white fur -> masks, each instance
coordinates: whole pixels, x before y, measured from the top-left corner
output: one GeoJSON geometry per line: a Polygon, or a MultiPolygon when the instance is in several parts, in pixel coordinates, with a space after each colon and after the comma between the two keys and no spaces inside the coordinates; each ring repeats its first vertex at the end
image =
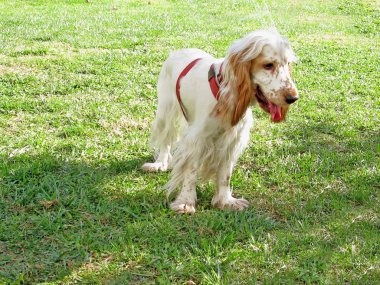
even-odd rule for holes
{"type": "MultiPolygon", "coordinates": [[[[152,163],[146,163],[141,167],[145,171],[166,171],[170,165],[173,168],[171,178],[167,185],[168,195],[179,188],[180,192],[170,206],[175,211],[179,213],[194,213],[197,198],[196,193],[196,184],[199,177],[203,180],[215,179],[217,189],[212,201],[212,205],[221,208],[229,208],[241,210],[249,206],[246,200],[232,197],[230,182],[233,166],[249,141],[249,131],[252,125],[252,115],[249,107],[234,126],[228,120],[211,114],[218,103],[211,91],[208,80],[208,72],[210,67],[214,62],[217,71],[224,59],[215,59],[210,55],[198,49],[184,49],[172,53],[163,65],[158,81],[158,106],[156,116],[152,129],[152,143],[159,151],[156,161],[152,163]],[[197,58],[203,58],[180,80],[180,96],[190,121],[186,122],[177,99],[175,88],[177,79],[182,70],[192,61],[197,58]],[[181,138],[175,148],[173,158],[170,153],[173,145],[181,138]]],[[[284,105],[282,89],[288,88],[289,82],[294,85],[290,78],[289,72],[284,70],[293,55],[285,55],[291,50],[289,45],[277,34],[264,31],[256,31],[232,45],[223,64],[223,85],[221,89],[221,99],[233,105],[239,97],[233,84],[237,79],[227,59],[244,51],[241,62],[254,61],[259,55],[263,55],[278,63],[279,67],[275,74],[271,74],[266,70],[260,70],[251,75],[251,84],[258,84],[267,98],[275,103],[284,105]]],[[[256,101],[252,93],[252,102],[256,101]]]]}

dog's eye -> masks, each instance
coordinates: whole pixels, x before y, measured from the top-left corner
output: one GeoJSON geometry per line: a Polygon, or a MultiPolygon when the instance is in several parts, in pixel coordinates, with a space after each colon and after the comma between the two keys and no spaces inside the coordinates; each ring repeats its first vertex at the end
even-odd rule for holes
{"type": "Polygon", "coordinates": [[[272,70],[274,68],[274,64],[272,63],[268,63],[264,65],[264,68],[267,70],[272,70]]]}

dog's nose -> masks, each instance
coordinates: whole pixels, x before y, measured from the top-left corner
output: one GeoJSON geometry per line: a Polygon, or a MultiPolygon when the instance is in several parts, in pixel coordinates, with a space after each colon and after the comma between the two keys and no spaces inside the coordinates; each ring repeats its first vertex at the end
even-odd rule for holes
{"type": "Polygon", "coordinates": [[[298,100],[299,98],[300,97],[295,97],[291,95],[286,95],[285,99],[286,103],[291,104],[298,100]]]}

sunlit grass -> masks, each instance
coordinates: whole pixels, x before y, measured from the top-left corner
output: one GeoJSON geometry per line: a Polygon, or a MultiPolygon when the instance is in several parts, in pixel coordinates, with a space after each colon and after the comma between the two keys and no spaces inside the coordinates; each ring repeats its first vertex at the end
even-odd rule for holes
{"type": "Polygon", "coordinates": [[[373,1],[228,1],[36,1],[2,1],[0,8],[0,283],[15,284],[173,284],[255,284],[377,284],[380,279],[379,246],[380,131],[379,6],[373,1]],[[293,73],[302,98],[291,108],[285,124],[270,124],[267,116],[258,107],[253,110],[255,121],[249,146],[236,167],[232,180],[235,194],[249,200],[251,207],[243,213],[214,210],[210,205],[214,185],[199,185],[199,204],[195,216],[178,216],[169,211],[162,187],[168,179],[168,173],[147,174],[140,171],[141,163],[153,159],[148,140],[157,102],[156,83],[160,67],[171,50],[188,47],[198,47],[222,58],[231,43],[254,29],[270,27],[274,24],[290,41],[299,59],[293,73]]]}

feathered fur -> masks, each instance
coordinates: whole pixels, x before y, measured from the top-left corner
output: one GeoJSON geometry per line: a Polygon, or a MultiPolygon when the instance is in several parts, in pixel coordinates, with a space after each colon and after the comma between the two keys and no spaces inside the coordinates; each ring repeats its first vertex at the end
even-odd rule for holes
{"type": "Polygon", "coordinates": [[[141,167],[146,171],[166,171],[169,165],[173,168],[171,178],[166,187],[169,194],[177,189],[181,189],[175,201],[171,204],[171,208],[179,213],[191,213],[195,212],[196,194],[196,185],[198,178],[215,180],[217,187],[212,204],[220,208],[227,207],[240,210],[248,206],[247,200],[233,198],[229,185],[233,167],[249,141],[249,131],[252,125],[252,115],[249,107],[259,100],[260,106],[272,115],[272,120],[279,121],[285,118],[288,107],[287,96],[292,95],[295,101],[298,97],[296,88],[290,77],[289,64],[294,56],[288,43],[279,34],[265,31],[256,31],[237,41],[230,48],[225,59],[216,59],[199,49],[186,49],[173,52],[164,64],[160,73],[158,83],[158,106],[156,116],[152,129],[152,143],[159,151],[156,161],[152,163],[146,163],[141,167]],[[223,81],[218,102],[213,96],[207,78],[211,63],[218,67],[223,63],[223,81]],[[185,119],[176,97],[175,86],[178,76],[185,67],[196,58],[203,58],[180,80],[180,95],[188,117],[188,123],[185,119]],[[173,159],[171,159],[171,148],[180,139],[174,150],[173,159]],[[273,68],[269,69],[271,63],[273,68]]]}

